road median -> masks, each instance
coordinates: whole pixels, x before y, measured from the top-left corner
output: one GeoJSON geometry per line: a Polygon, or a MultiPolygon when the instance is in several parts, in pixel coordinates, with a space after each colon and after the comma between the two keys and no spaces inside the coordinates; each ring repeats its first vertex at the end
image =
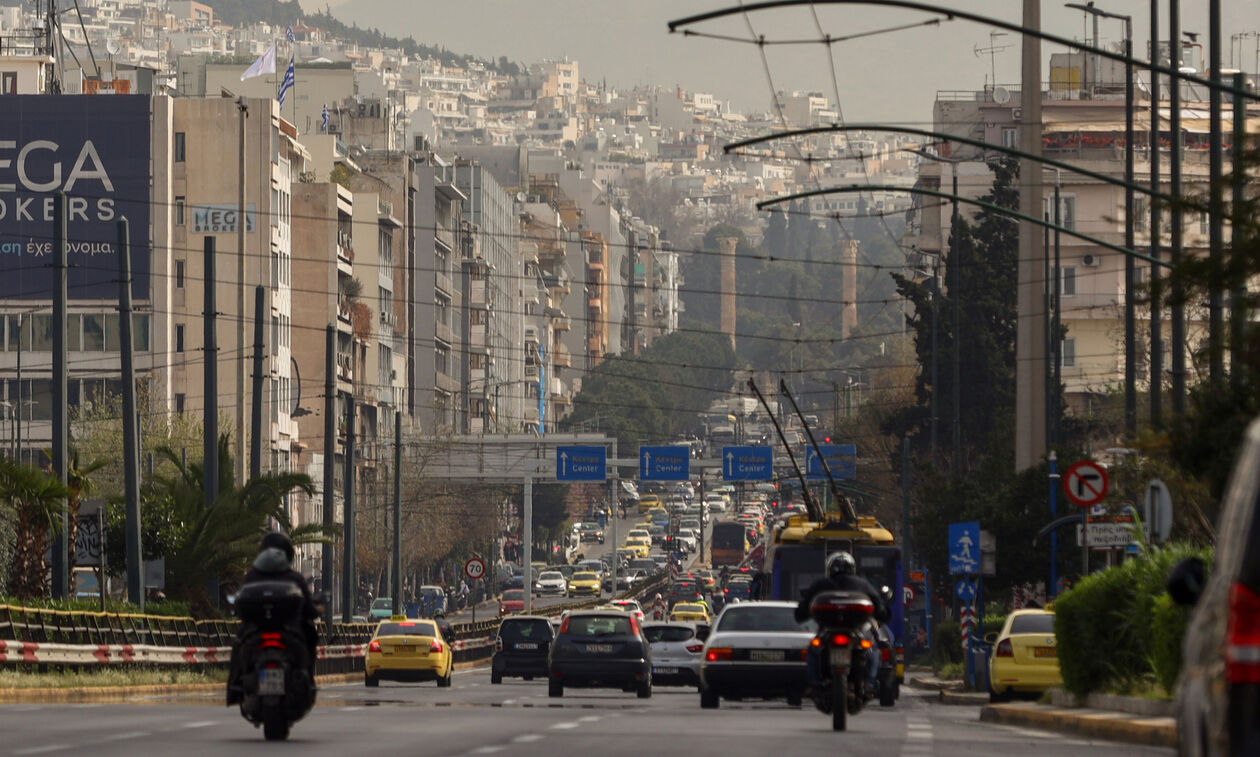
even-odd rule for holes
{"type": "Polygon", "coordinates": [[[1171,717],[1151,717],[1105,710],[1055,707],[1031,703],[990,704],[982,708],[980,718],[982,722],[1038,728],[1142,745],[1165,747],[1175,746],[1177,742],[1176,722],[1171,717]]]}
{"type": "MultiPolygon", "coordinates": [[[[0,703],[7,704],[111,703],[121,702],[141,697],[157,697],[182,696],[224,693],[225,684],[221,682],[77,686],[26,687],[0,688],[0,703]]],[[[363,673],[351,673],[317,676],[317,684],[323,686],[361,681],[363,673]]]]}

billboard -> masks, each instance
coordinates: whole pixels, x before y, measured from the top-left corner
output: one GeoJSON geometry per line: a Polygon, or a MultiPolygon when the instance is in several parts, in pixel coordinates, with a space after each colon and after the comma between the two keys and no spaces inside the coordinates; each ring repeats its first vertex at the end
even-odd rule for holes
{"type": "Polygon", "coordinates": [[[130,222],[133,296],[142,300],[149,297],[150,251],[150,97],[143,95],[10,95],[0,110],[0,298],[52,299],[54,197],[61,190],[67,195],[68,294],[71,299],[116,299],[118,294],[117,221],[125,216],[130,222]]]}

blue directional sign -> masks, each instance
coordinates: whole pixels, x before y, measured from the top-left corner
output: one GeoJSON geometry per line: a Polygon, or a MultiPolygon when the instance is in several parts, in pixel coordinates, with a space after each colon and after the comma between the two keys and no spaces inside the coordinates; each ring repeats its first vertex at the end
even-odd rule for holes
{"type": "Polygon", "coordinates": [[[948,546],[950,574],[975,574],[980,572],[980,526],[978,521],[958,523],[951,523],[948,527],[948,546]]]}
{"type": "Polygon", "coordinates": [[[743,481],[769,481],[773,479],[773,448],[768,446],[727,446],[722,448],[723,480],[728,482],[743,481]]]}
{"type": "Polygon", "coordinates": [[[683,445],[640,447],[640,481],[689,481],[689,468],[691,447],[683,445]]]}
{"type": "Polygon", "coordinates": [[[826,479],[826,471],[823,465],[824,458],[833,479],[856,479],[856,446],[851,444],[822,444],[817,447],[822,453],[822,457],[811,447],[807,450],[806,459],[806,477],[813,479],[826,479]]]}
{"type": "Polygon", "coordinates": [[[605,481],[607,476],[606,465],[606,448],[602,446],[556,446],[556,481],[605,481]]]}
{"type": "Polygon", "coordinates": [[[968,578],[962,578],[956,584],[956,593],[959,598],[965,602],[968,603],[975,598],[977,589],[976,583],[972,580],[968,578]]]}

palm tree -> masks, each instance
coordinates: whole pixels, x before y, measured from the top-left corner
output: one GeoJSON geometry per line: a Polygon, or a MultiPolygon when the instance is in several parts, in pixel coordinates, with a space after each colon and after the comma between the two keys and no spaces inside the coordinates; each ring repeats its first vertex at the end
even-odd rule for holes
{"type": "Polygon", "coordinates": [[[293,473],[268,473],[249,480],[241,487],[235,486],[228,434],[223,434],[218,443],[219,470],[218,495],[210,507],[204,506],[203,465],[184,462],[175,450],[161,447],[156,453],[174,465],[173,475],[156,477],[146,487],[144,500],[169,508],[184,528],[166,555],[167,596],[190,602],[195,609],[207,610],[213,605],[206,587],[242,576],[256,551],[259,539],[269,528],[269,519],[288,532],[295,545],[329,541],[321,524],[309,524],[292,528],[284,502],[285,496],[297,490],[313,496],[315,488],[310,476],[293,473]]]}
{"type": "Polygon", "coordinates": [[[0,460],[0,501],[12,509],[16,516],[16,537],[9,578],[9,592],[19,599],[43,598],[48,590],[45,557],[51,537],[60,525],[58,516],[64,511],[69,489],[54,477],[36,467],[22,464],[9,460],[0,460]]]}

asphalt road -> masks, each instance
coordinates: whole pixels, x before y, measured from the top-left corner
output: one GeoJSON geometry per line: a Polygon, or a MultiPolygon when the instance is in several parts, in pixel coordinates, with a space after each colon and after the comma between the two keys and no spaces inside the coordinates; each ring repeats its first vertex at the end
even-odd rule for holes
{"type": "Polygon", "coordinates": [[[829,719],[808,706],[793,709],[776,702],[724,702],[718,711],[701,711],[696,690],[657,687],[649,701],[613,690],[569,690],[561,700],[549,699],[543,681],[510,680],[491,686],[487,669],[457,673],[451,689],[438,689],[432,684],[384,684],[369,690],[361,684],[324,687],[316,710],[295,725],[288,743],[269,743],[233,709],[223,708],[221,697],[146,698],[110,705],[0,705],[1,755],[210,755],[293,754],[342,756],[373,753],[420,754],[430,757],[465,755],[680,755],[691,757],[786,753],[796,755],[886,755],[890,757],[970,757],[1019,754],[1023,757],[1076,757],[1085,750],[1092,755],[1171,755],[1173,751],[1077,738],[1026,729],[979,723],[978,707],[940,705],[906,690],[894,709],[869,708],[851,719],[849,732],[832,733],[829,719]]]}

